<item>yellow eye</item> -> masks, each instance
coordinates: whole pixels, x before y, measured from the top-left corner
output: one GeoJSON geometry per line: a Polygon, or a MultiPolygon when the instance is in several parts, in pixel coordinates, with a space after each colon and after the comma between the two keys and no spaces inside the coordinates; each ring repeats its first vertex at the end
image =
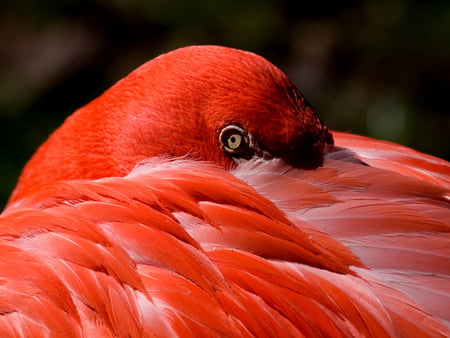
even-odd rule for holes
{"type": "Polygon", "coordinates": [[[237,125],[232,124],[227,126],[222,129],[219,136],[219,140],[221,144],[221,149],[226,152],[233,156],[246,157],[251,157],[252,152],[250,141],[251,138],[247,131],[241,127],[237,125]]]}
{"type": "Polygon", "coordinates": [[[231,150],[235,150],[239,148],[242,142],[242,135],[236,133],[231,135],[230,135],[226,141],[227,141],[227,145],[231,150]]]}

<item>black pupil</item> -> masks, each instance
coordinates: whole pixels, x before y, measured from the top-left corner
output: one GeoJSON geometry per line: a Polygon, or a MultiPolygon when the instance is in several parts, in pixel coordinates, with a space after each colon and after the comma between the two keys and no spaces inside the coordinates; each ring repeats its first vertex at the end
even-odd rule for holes
{"type": "Polygon", "coordinates": [[[236,140],[235,136],[232,136],[230,139],[231,142],[234,143],[236,142],[236,140]]]}

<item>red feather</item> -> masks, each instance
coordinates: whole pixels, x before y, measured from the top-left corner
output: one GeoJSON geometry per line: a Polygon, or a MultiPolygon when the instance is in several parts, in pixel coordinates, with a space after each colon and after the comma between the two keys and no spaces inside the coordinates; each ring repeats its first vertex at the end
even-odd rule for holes
{"type": "MultiPolygon", "coordinates": [[[[281,159],[242,159],[231,171],[216,164],[190,159],[148,158],[125,176],[94,179],[90,177],[64,177],[60,181],[49,180],[35,187],[28,187],[22,182],[21,192],[12,199],[0,218],[0,336],[93,336],[140,336],[323,337],[371,336],[376,337],[450,337],[450,216],[449,163],[398,145],[342,133],[334,133],[336,150],[326,155],[322,166],[313,170],[296,169],[281,159]]],[[[40,170],[31,163],[25,174],[40,170]]],[[[274,155],[276,146],[261,149],[274,155]]],[[[293,151],[278,156],[290,160],[293,151]]]]}
{"type": "Polygon", "coordinates": [[[164,335],[196,336],[210,334],[238,336],[347,335],[389,336],[418,334],[431,336],[448,335],[450,329],[442,323],[450,320],[446,308],[450,299],[449,280],[450,254],[450,212],[446,189],[380,169],[333,159],[314,172],[293,169],[277,161],[243,163],[231,174],[207,164],[192,162],[166,162],[152,161],[139,167],[127,177],[87,181],[52,184],[10,206],[2,216],[2,275],[4,280],[2,298],[3,337],[19,329],[33,335],[53,329],[75,335],[81,332],[98,335],[108,330],[114,335],[158,333],[164,335]],[[280,193],[279,182],[287,189],[286,179],[297,194],[286,189],[286,199],[280,193]],[[399,179],[402,184],[394,186],[389,197],[385,188],[399,179]],[[384,177],[384,190],[379,187],[380,175],[384,177]],[[19,297],[17,292],[33,295],[19,297]]]}

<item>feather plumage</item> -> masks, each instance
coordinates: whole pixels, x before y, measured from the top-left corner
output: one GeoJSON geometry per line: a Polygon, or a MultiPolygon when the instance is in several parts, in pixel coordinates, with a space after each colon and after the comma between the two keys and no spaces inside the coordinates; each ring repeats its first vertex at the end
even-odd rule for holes
{"type": "MultiPolygon", "coordinates": [[[[446,190],[408,177],[401,177],[421,190],[410,190],[408,184],[394,187],[390,199],[379,193],[377,171],[387,175],[385,170],[334,160],[327,161],[316,173],[294,169],[277,160],[241,163],[232,175],[221,169],[202,162],[154,160],[142,165],[126,177],[87,181],[54,184],[17,202],[6,210],[1,218],[1,254],[14,256],[3,259],[3,285],[33,294],[22,308],[13,297],[14,307],[3,307],[1,318],[18,332],[41,333],[54,330],[72,334],[148,335],[152,334],[190,336],[207,335],[256,336],[327,335],[406,336],[413,332],[442,337],[450,332],[443,322],[449,319],[443,307],[449,298],[450,226],[450,209],[442,197],[446,190]],[[287,179],[298,192],[295,200],[289,192],[284,199],[277,186],[277,180],[287,179]],[[444,217],[436,220],[426,215],[430,208],[444,217]],[[21,265],[25,271],[12,276],[4,271],[14,271],[21,265]],[[309,203],[310,195],[317,196],[322,191],[323,198],[314,197],[315,205],[309,203]],[[65,320],[53,320],[61,315],[65,320]]],[[[7,304],[9,295],[1,292],[1,303],[7,304]]]]}
{"type": "Polygon", "coordinates": [[[210,46],[185,48],[160,57],[139,68],[100,97],[71,116],[38,151],[26,167],[5,211],[0,216],[0,337],[30,336],[113,337],[137,336],[320,337],[372,336],[377,337],[450,337],[450,317],[447,310],[450,299],[450,163],[398,145],[335,132],[336,147],[330,152],[334,137],[285,75],[261,57],[237,50],[210,46]]]}

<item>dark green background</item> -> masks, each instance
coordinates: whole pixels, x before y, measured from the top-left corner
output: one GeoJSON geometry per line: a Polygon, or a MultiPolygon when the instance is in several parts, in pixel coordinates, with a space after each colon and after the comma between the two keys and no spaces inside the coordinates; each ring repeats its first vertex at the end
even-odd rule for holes
{"type": "Polygon", "coordinates": [[[391,140],[446,159],[450,159],[450,119],[449,115],[450,83],[450,1],[403,1],[399,0],[343,1],[281,1],[257,0],[201,1],[163,0],[63,1],[37,0],[24,2],[18,1],[2,2],[0,19],[0,210],[14,185],[21,167],[50,132],[78,107],[88,102],[139,65],[163,52],[189,44],[219,44],[253,51],[264,56],[284,70],[301,89],[313,106],[333,129],[348,131],[391,140]]]}

